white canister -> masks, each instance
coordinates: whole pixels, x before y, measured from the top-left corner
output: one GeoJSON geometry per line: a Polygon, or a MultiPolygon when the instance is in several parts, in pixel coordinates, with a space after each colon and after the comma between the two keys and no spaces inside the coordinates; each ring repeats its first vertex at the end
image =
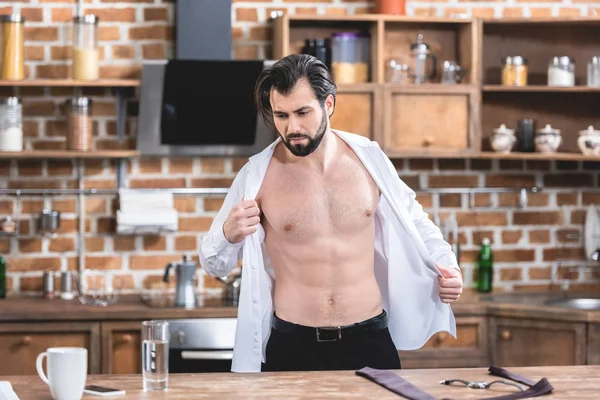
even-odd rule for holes
{"type": "Polygon", "coordinates": [[[580,131],[577,143],[580,150],[584,155],[595,156],[600,155],[600,130],[596,130],[593,126],[590,126],[585,130],[580,131]]]}
{"type": "Polygon", "coordinates": [[[491,137],[490,138],[490,144],[492,148],[495,152],[502,153],[508,153],[511,151],[516,140],[515,133],[514,129],[509,129],[503,124],[498,128],[494,129],[491,137]]]}
{"type": "Polygon", "coordinates": [[[549,123],[542,129],[538,129],[536,132],[535,141],[536,151],[543,153],[553,153],[557,151],[562,142],[562,138],[559,129],[553,129],[549,123]]]}
{"type": "Polygon", "coordinates": [[[23,138],[22,115],[22,106],[20,100],[16,97],[9,97],[4,99],[0,99],[0,151],[13,152],[18,152],[23,150],[23,138]]]}
{"type": "Polygon", "coordinates": [[[548,66],[548,86],[556,86],[571,87],[575,85],[575,63],[574,59],[567,56],[563,56],[559,57],[553,57],[548,66]]]}

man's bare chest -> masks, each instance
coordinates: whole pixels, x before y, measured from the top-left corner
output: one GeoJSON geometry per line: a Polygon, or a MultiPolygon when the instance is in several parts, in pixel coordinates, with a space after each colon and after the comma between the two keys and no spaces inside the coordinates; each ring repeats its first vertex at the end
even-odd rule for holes
{"type": "Polygon", "coordinates": [[[360,166],[350,165],[345,168],[337,168],[325,177],[302,170],[287,170],[275,168],[266,174],[261,191],[260,205],[263,215],[263,222],[267,224],[267,229],[291,239],[300,240],[326,234],[343,234],[361,230],[371,223],[378,203],[378,189],[367,172],[360,166]]]}

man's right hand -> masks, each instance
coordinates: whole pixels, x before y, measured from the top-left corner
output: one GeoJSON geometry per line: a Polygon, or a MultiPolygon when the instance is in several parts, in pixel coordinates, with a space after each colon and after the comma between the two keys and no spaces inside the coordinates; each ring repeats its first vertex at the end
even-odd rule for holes
{"type": "Polygon", "coordinates": [[[231,243],[239,243],[248,235],[256,232],[257,226],[260,222],[260,210],[255,200],[243,200],[234,206],[233,206],[223,226],[223,232],[227,240],[231,243]]]}

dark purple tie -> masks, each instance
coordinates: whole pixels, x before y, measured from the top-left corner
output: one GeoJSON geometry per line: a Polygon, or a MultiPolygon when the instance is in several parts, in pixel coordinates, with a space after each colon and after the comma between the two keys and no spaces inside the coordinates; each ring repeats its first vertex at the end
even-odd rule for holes
{"type": "MultiPolygon", "coordinates": [[[[356,374],[366,378],[376,383],[392,392],[410,400],[437,400],[433,396],[425,392],[394,373],[386,370],[380,370],[366,367],[356,371],[356,374]]],[[[496,376],[508,379],[525,385],[529,387],[527,390],[500,396],[485,398],[481,400],[513,400],[536,397],[552,392],[553,388],[545,377],[536,383],[528,378],[510,372],[500,367],[492,366],[489,369],[490,374],[496,376]]]]}

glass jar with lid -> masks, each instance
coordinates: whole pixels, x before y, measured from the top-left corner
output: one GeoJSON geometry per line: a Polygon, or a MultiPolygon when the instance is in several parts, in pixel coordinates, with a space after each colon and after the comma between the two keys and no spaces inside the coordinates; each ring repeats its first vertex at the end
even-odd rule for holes
{"type": "Polygon", "coordinates": [[[16,97],[7,97],[9,98],[0,99],[0,151],[13,151],[18,152],[23,150],[22,106],[20,100],[16,97]]]}
{"type": "Polygon", "coordinates": [[[502,84],[505,86],[526,86],[528,79],[528,71],[527,58],[520,56],[508,56],[503,59],[502,80],[502,84]]]}
{"type": "Polygon", "coordinates": [[[75,97],[67,99],[67,150],[88,151],[92,149],[92,100],[86,97],[75,97]]]}
{"type": "Polygon", "coordinates": [[[588,63],[587,68],[587,85],[590,87],[600,87],[600,56],[593,56],[588,63]]]}
{"type": "Polygon", "coordinates": [[[0,79],[9,80],[22,80],[25,78],[24,57],[24,18],[18,14],[0,15],[0,69],[0,79]]]}
{"type": "Polygon", "coordinates": [[[553,57],[549,63],[548,68],[548,86],[563,86],[570,87],[575,85],[575,61],[573,58],[566,56],[562,56],[558,57],[553,57]]]}
{"type": "Polygon", "coordinates": [[[363,83],[369,81],[369,65],[370,55],[369,35],[365,33],[345,32],[341,32],[332,34],[332,71],[333,77],[337,84],[344,83],[363,83]]]}
{"type": "Polygon", "coordinates": [[[99,20],[97,16],[91,14],[83,16],[76,16],[73,20],[73,58],[72,73],[73,79],[89,81],[98,79],[99,73],[99,60],[98,37],[97,29],[99,20]]]}

